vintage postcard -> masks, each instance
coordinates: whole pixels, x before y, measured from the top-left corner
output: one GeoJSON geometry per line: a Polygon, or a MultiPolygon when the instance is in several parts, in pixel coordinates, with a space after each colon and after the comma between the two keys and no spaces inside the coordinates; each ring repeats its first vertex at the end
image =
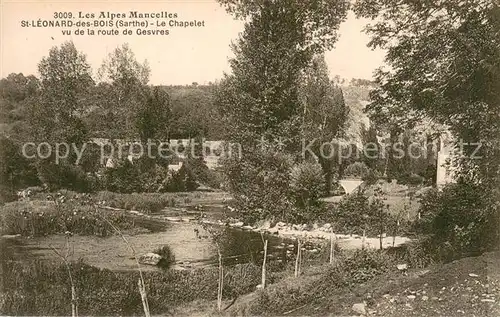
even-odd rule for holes
{"type": "Polygon", "coordinates": [[[0,315],[13,316],[459,316],[500,316],[500,10],[498,0],[89,0],[0,0],[0,315]]]}

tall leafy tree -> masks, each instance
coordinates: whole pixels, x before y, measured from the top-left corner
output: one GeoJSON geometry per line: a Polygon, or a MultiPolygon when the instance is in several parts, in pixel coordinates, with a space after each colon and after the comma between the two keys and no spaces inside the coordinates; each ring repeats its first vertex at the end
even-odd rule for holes
{"type": "Polygon", "coordinates": [[[386,1],[358,0],[354,7],[358,16],[375,19],[377,22],[367,27],[367,32],[373,37],[369,46],[387,49],[386,61],[391,69],[380,69],[376,75],[376,80],[380,87],[372,92],[373,102],[367,107],[375,121],[392,123],[392,130],[401,130],[424,117],[428,117],[439,123],[446,124],[461,143],[472,143],[481,142],[481,148],[476,152],[477,145],[464,146],[464,157],[458,163],[462,167],[460,175],[466,179],[486,183],[497,182],[499,177],[500,155],[500,23],[500,9],[494,0],[452,0],[432,1],[392,0],[386,1]]]}
{"type": "Polygon", "coordinates": [[[226,140],[241,145],[241,157],[233,157],[227,161],[226,168],[229,177],[230,189],[242,207],[247,209],[252,218],[278,215],[283,218],[290,211],[289,188],[289,169],[293,160],[297,158],[301,145],[300,141],[303,110],[300,97],[300,85],[303,73],[315,54],[319,54],[331,47],[336,40],[338,25],[345,19],[348,6],[347,1],[287,0],[280,1],[268,0],[219,0],[229,12],[240,18],[246,18],[244,31],[233,47],[235,57],[229,61],[233,73],[226,76],[219,86],[216,96],[216,103],[219,107],[226,130],[226,140]]]}
{"type": "Polygon", "coordinates": [[[322,167],[325,178],[326,192],[329,193],[334,175],[339,166],[338,151],[338,143],[336,139],[342,137],[343,130],[348,116],[349,110],[345,103],[342,89],[329,80],[328,69],[323,55],[319,55],[314,57],[310,65],[305,72],[304,81],[302,89],[303,102],[302,127],[303,135],[305,139],[313,144],[311,148],[322,167]],[[331,146],[322,146],[329,142],[331,146]]]}
{"type": "Polygon", "coordinates": [[[91,74],[91,69],[84,54],[78,51],[72,42],[67,42],[58,47],[54,47],[49,51],[49,55],[41,60],[38,66],[41,86],[39,97],[31,104],[28,119],[33,131],[32,135],[35,140],[64,142],[77,144],[85,141],[88,133],[80,116],[86,111],[88,94],[94,84],[91,74]]]}
{"type": "Polygon", "coordinates": [[[150,73],[150,69],[146,61],[139,63],[127,43],[117,48],[103,61],[98,73],[101,82],[110,83],[102,86],[108,96],[107,101],[103,106],[106,116],[113,119],[113,125],[112,129],[117,132],[117,136],[122,137],[134,138],[140,134],[137,130],[138,124],[136,115],[144,110],[143,106],[147,103],[148,94],[147,89],[150,73]]]}

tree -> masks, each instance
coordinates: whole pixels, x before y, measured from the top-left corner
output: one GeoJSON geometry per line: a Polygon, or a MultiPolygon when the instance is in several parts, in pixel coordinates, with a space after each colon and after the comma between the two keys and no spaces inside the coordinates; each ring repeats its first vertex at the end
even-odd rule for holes
{"type": "Polygon", "coordinates": [[[286,210],[290,212],[289,170],[291,161],[298,155],[301,144],[302,107],[300,101],[300,82],[304,71],[315,54],[319,54],[331,47],[336,40],[338,25],[345,19],[348,5],[345,1],[320,2],[311,0],[305,1],[286,0],[282,1],[263,0],[259,1],[219,0],[229,12],[238,17],[247,19],[243,33],[232,48],[236,57],[230,60],[232,74],[226,76],[219,86],[215,98],[226,127],[226,140],[241,146],[241,157],[233,157],[227,160],[226,170],[230,179],[230,188],[243,209],[250,211],[252,218],[268,215],[273,212],[279,217],[286,217],[286,210]],[[282,206],[277,207],[278,201],[282,206]],[[272,190],[268,187],[272,183],[272,190]]]}
{"type": "Polygon", "coordinates": [[[32,137],[36,140],[51,142],[62,142],[80,144],[86,140],[87,132],[81,116],[86,110],[86,100],[90,90],[95,85],[91,75],[91,69],[84,54],[77,51],[75,45],[71,42],[66,42],[59,47],[53,47],[49,52],[49,56],[42,59],[38,66],[40,76],[41,88],[39,97],[31,103],[27,120],[32,128],[32,137]]]}
{"type": "Polygon", "coordinates": [[[379,87],[371,94],[373,101],[367,108],[375,121],[391,123],[393,130],[402,130],[425,116],[448,126],[460,143],[469,143],[481,142],[482,146],[472,159],[471,155],[478,146],[465,146],[463,157],[457,162],[461,168],[460,176],[471,181],[496,184],[499,177],[500,137],[500,93],[498,87],[500,80],[500,38],[498,34],[500,27],[500,8],[491,0],[456,1],[452,0],[416,2],[411,0],[378,2],[371,0],[361,0],[356,2],[354,9],[359,17],[378,19],[376,23],[367,27],[367,32],[373,37],[369,45],[374,48],[380,47],[387,50],[386,62],[391,66],[389,70],[380,69],[375,77],[379,87]]]}
{"type": "Polygon", "coordinates": [[[169,97],[167,93],[159,87],[153,87],[145,90],[146,96],[146,101],[140,106],[136,115],[136,125],[141,141],[144,143],[151,139],[160,140],[168,138],[168,122],[170,118],[169,97]]]}
{"type": "MultiPolygon", "coordinates": [[[[114,129],[117,131],[122,131],[122,136],[133,138],[140,134],[136,129],[144,126],[140,123],[143,119],[137,118],[138,114],[144,115],[142,106],[148,105],[147,99],[148,94],[147,89],[147,84],[149,80],[150,69],[146,61],[141,64],[136,59],[135,55],[126,43],[124,45],[115,49],[103,62],[98,72],[101,82],[106,82],[111,85],[103,86],[108,88],[106,92],[109,96],[107,104],[103,105],[107,111],[108,115],[114,119],[114,129]]],[[[155,98],[163,98],[158,90],[155,98]]]]}
{"type": "Polygon", "coordinates": [[[335,171],[338,167],[339,160],[337,155],[332,155],[333,145],[329,147],[327,151],[323,151],[322,145],[333,141],[341,136],[348,116],[349,110],[345,103],[341,88],[333,84],[328,77],[328,69],[323,55],[318,55],[313,58],[310,66],[306,69],[304,81],[302,89],[303,99],[303,103],[302,132],[305,139],[314,143],[312,147],[314,153],[322,167],[325,178],[325,190],[327,194],[330,192],[335,171]]]}

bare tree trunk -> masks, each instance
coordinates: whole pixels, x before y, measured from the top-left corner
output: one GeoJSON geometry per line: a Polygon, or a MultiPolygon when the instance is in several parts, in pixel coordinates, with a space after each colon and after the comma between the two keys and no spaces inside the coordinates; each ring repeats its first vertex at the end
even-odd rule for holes
{"type": "Polygon", "coordinates": [[[145,313],[146,317],[148,317],[150,316],[149,307],[147,299],[147,296],[144,283],[142,279],[140,277],[138,280],[138,286],[141,297],[141,300],[143,304],[143,309],[145,313]]]}
{"type": "Polygon", "coordinates": [[[335,253],[336,236],[333,232],[333,228],[332,231],[332,233],[330,237],[330,264],[333,264],[334,262],[334,255],[335,257],[334,251],[335,253]]]}
{"type": "Polygon", "coordinates": [[[296,259],[295,268],[295,277],[297,277],[300,275],[301,257],[301,241],[302,240],[298,239],[298,246],[296,259]]]}
{"type": "Polygon", "coordinates": [[[262,267],[262,282],[261,280],[262,289],[264,289],[266,284],[266,262],[267,256],[268,240],[265,240],[264,245],[264,255],[262,267]]]}
{"type": "Polygon", "coordinates": [[[76,290],[75,286],[71,272],[71,268],[68,260],[70,247],[69,240],[68,236],[67,238],[66,236],[66,255],[63,255],[59,252],[52,246],[50,246],[54,253],[62,259],[65,265],[68,275],[70,281],[71,289],[71,303],[72,317],[77,317],[78,315],[78,304],[76,290]]]}
{"type": "Polygon", "coordinates": [[[223,280],[224,274],[223,276],[223,271],[222,254],[221,254],[219,245],[216,243],[218,253],[219,269],[218,289],[217,303],[217,307],[219,312],[222,311],[222,305],[223,287],[223,280]]]}
{"type": "MultiPolygon", "coordinates": [[[[101,214],[102,219],[106,222],[120,235],[122,239],[125,243],[130,249],[137,265],[139,273],[139,291],[141,295],[141,300],[143,304],[144,313],[146,317],[150,317],[150,311],[145,288],[145,284],[143,275],[137,255],[134,247],[130,244],[121,231],[108,220],[105,216],[101,214]]],[[[96,205],[95,207],[96,211],[99,216],[99,211],[96,205]]]]}
{"type": "Polygon", "coordinates": [[[362,243],[362,249],[365,249],[365,245],[366,237],[365,230],[363,230],[362,243]]]}

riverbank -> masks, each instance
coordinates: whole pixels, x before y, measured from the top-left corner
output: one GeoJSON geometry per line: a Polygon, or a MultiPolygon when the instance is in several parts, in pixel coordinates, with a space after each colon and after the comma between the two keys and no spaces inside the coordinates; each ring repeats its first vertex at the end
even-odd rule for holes
{"type": "MultiPolygon", "coordinates": [[[[200,221],[202,223],[221,226],[228,226],[232,228],[275,236],[285,239],[299,239],[312,242],[321,242],[327,240],[334,239],[341,248],[348,249],[359,249],[363,247],[372,248],[380,248],[380,237],[365,237],[355,234],[336,233],[332,231],[332,225],[328,223],[321,225],[314,225],[310,226],[305,224],[300,225],[278,222],[272,228],[270,222],[264,221],[256,226],[245,225],[242,221],[234,220],[227,222],[220,219],[216,220],[211,218],[209,214],[199,212],[188,214],[185,210],[179,209],[175,210],[180,214],[184,213],[184,215],[175,216],[157,215],[151,215],[132,210],[126,210],[103,206],[104,209],[126,211],[133,215],[155,220],[175,223],[200,221]],[[202,215],[206,215],[204,219],[202,215]]],[[[392,236],[382,235],[382,248],[397,247],[410,242],[410,238],[402,236],[392,236]]]]}

